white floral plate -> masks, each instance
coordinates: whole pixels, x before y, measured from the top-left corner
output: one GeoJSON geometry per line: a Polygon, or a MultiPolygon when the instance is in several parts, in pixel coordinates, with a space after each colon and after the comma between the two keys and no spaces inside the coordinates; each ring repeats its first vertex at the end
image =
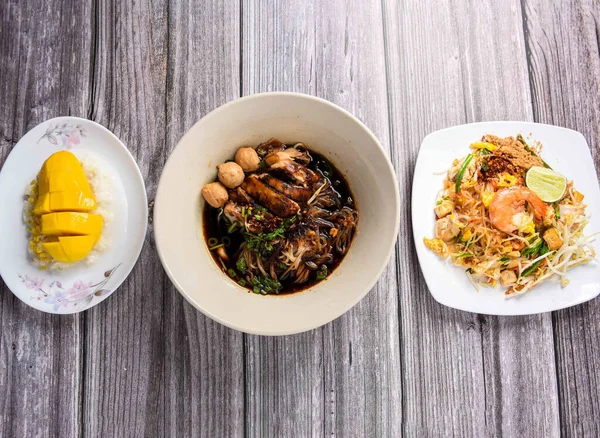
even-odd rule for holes
{"type": "MultiPolygon", "coordinates": [[[[521,134],[527,139],[538,141],[543,145],[542,156],[551,167],[574,182],[574,187],[585,195],[585,202],[591,220],[584,232],[589,235],[600,232],[600,190],[593,160],[586,139],[579,133],[569,129],[536,123],[508,122],[485,122],[457,126],[434,132],[423,140],[417,161],[413,180],[412,199],[412,218],[415,243],[419,261],[430,292],[437,301],[447,306],[471,312],[496,315],[518,315],[548,312],[572,306],[592,299],[600,294],[600,266],[597,261],[574,268],[567,274],[571,282],[564,288],[554,279],[544,282],[525,294],[507,299],[504,297],[503,288],[482,288],[477,292],[466,277],[464,270],[444,261],[424,246],[423,237],[432,237],[435,224],[434,207],[438,192],[442,187],[445,176],[444,171],[449,168],[453,160],[468,155],[470,143],[479,140],[486,132],[503,137],[521,134]]],[[[594,245],[598,253],[597,241],[594,245]]]]}
{"type": "Polygon", "coordinates": [[[134,159],[122,142],[103,126],[89,120],[72,117],[59,117],[44,122],[29,131],[15,146],[0,171],[0,229],[3,235],[3,240],[0,246],[0,275],[12,292],[25,303],[36,309],[49,313],[66,314],[87,310],[105,299],[121,285],[133,268],[139,256],[145,238],[148,217],[146,192],[143,179],[134,159]],[[27,254],[28,237],[23,217],[24,193],[28,184],[35,178],[43,163],[51,154],[66,148],[81,158],[91,156],[113,180],[111,208],[113,216],[103,232],[110,240],[110,246],[93,265],[80,265],[64,271],[42,271],[31,264],[27,254]]]}

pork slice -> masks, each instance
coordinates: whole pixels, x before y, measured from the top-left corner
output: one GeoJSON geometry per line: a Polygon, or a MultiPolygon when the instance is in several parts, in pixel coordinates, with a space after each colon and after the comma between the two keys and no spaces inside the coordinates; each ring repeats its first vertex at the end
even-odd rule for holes
{"type": "Polygon", "coordinates": [[[269,174],[263,174],[260,176],[261,182],[262,181],[279,192],[283,194],[291,199],[295,201],[306,203],[314,193],[314,190],[304,187],[289,184],[269,174]]]}
{"type": "Polygon", "coordinates": [[[298,204],[273,188],[261,181],[257,175],[250,175],[243,181],[242,188],[261,205],[270,210],[278,216],[284,218],[293,216],[299,212],[300,208],[298,204]]]}

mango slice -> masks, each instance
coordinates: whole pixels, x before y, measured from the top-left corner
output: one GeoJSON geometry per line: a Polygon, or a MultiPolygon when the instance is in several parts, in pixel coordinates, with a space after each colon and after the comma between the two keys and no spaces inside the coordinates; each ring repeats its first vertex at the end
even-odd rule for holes
{"type": "Polygon", "coordinates": [[[56,241],[50,242],[42,242],[42,246],[47,253],[54,259],[61,262],[70,262],[68,257],[64,251],[60,242],[56,241]]]}
{"type": "Polygon", "coordinates": [[[37,201],[34,207],[34,213],[38,215],[46,214],[55,211],[67,211],[84,212],[94,210],[97,206],[95,197],[92,191],[83,169],[77,157],[68,151],[61,151],[50,156],[43,165],[38,177],[38,188],[39,192],[37,201]]]}
{"type": "Polygon", "coordinates": [[[97,236],[63,236],[58,237],[58,241],[46,242],[41,244],[51,257],[58,261],[69,263],[80,261],[89,255],[98,239],[97,236]]]}
{"type": "Polygon", "coordinates": [[[95,210],[97,206],[97,202],[81,164],[75,155],[67,151],[62,151],[54,154],[47,159],[39,172],[37,180],[38,188],[38,195],[34,207],[34,214],[39,215],[40,233],[47,240],[41,242],[42,248],[49,256],[58,261],[68,263],[80,261],[90,254],[101,235],[104,222],[102,216],[88,212],[95,210]]]}
{"type": "Polygon", "coordinates": [[[56,236],[69,235],[89,235],[100,236],[103,225],[103,218],[99,215],[89,213],[71,212],[61,212],[57,213],[52,213],[41,216],[41,234],[56,236]]]}

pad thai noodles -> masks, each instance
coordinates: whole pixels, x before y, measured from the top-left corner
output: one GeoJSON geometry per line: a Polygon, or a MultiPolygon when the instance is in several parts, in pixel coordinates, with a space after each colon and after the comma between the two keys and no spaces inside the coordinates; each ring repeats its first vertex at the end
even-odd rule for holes
{"type": "Polygon", "coordinates": [[[451,259],[454,264],[463,268],[474,287],[479,291],[479,286],[506,287],[505,296],[510,297],[525,293],[544,281],[556,276],[563,287],[568,284],[567,271],[576,266],[587,263],[595,258],[595,251],[591,244],[595,239],[595,235],[587,236],[583,232],[590,219],[586,212],[583,194],[576,190],[573,183],[557,173],[555,179],[542,179],[543,183],[556,190],[557,183],[560,190],[551,203],[541,200],[549,198],[529,176],[535,172],[553,174],[548,164],[540,157],[541,145],[529,145],[522,136],[502,138],[487,134],[481,140],[470,145],[472,151],[465,157],[455,160],[448,172],[434,209],[436,218],[434,239],[424,238],[425,245],[439,256],[451,259]]]}

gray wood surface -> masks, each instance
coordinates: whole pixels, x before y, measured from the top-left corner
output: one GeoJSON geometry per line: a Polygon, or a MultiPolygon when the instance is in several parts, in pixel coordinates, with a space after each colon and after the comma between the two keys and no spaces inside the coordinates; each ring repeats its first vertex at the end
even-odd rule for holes
{"type": "MultiPolygon", "coordinates": [[[[600,1],[571,1],[561,2],[550,8],[542,1],[526,1],[524,5],[524,21],[528,44],[533,106],[536,121],[563,126],[580,131],[590,144],[598,172],[600,166],[600,78],[600,1]]],[[[585,304],[557,312],[553,315],[557,378],[560,412],[560,423],[563,434],[570,436],[600,436],[600,398],[600,369],[597,365],[600,357],[600,301],[594,300],[585,304]]],[[[596,216],[600,210],[596,207],[596,216]]]]}
{"type": "Polygon", "coordinates": [[[597,300],[564,311],[528,317],[500,318],[455,311],[437,304],[429,295],[416,260],[410,218],[410,197],[414,164],[422,138],[431,131],[456,124],[486,120],[531,120],[569,127],[584,133],[600,170],[600,4],[595,0],[545,2],[541,0],[471,1],[368,0],[363,2],[221,1],[48,1],[42,4],[13,0],[0,3],[0,165],[25,131],[48,118],[67,114],[90,118],[109,128],[127,144],[140,166],[152,201],[163,164],[181,136],[202,116],[235,97],[265,91],[298,91],[326,98],[359,116],[380,139],[395,166],[401,190],[401,225],[395,255],[374,290],[351,311],[325,327],[299,335],[276,338],[245,335],[226,328],[196,312],[173,288],[159,264],[150,227],[140,261],[121,289],[101,305],[77,316],[58,317],[42,314],[24,305],[0,282],[0,436],[542,436],[598,436],[600,429],[600,305],[597,300]]]}
{"type": "MultiPolygon", "coordinates": [[[[27,131],[48,118],[66,114],[87,117],[90,97],[90,58],[91,34],[89,26],[77,24],[91,21],[91,3],[83,1],[76,5],[60,4],[35,5],[16,2],[0,2],[0,164],[4,162],[13,146],[27,131]]],[[[12,437],[29,436],[73,436],[77,434],[82,414],[81,393],[83,370],[82,354],[84,347],[83,315],[56,316],[34,311],[18,299],[0,281],[0,436],[12,437]]]]}

